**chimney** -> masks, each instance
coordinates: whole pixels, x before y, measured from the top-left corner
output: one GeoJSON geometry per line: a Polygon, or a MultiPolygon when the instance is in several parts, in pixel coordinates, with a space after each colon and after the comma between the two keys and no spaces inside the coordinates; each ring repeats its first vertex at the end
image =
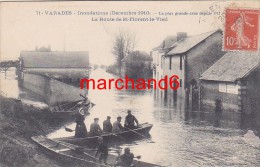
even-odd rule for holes
{"type": "Polygon", "coordinates": [[[179,41],[185,38],[187,38],[187,33],[185,32],[178,32],[177,35],[177,41],[179,41]]]}

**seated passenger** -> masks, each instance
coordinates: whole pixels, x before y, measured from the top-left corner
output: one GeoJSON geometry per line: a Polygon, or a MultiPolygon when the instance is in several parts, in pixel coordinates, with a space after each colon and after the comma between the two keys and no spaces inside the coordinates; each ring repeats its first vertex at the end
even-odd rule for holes
{"type": "Polygon", "coordinates": [[[112,125],[110,119],[112,118],[109,116],[107,116],[107,118],[103,123],[103,132],[110,133],[112,133],[112,125]]]}
{"type": "Polygon", "coordinates": [[[117,116],[117,122],[116,120],[113,124],[112,131],[112,133],[119,133],[123,131],[124,131],[124,129],[122,125],[121,124],[121,119],[123,119],[119,116],[118,118],[117,116]]]}
{"type": "Polygon", "coordinates": [[[90,131],[89,135],[92,136],[100,136],[103,132],[98,123],[99,119],[100,118],[95,118],[93,123],[92,123],[90,127],[90,131]]]}

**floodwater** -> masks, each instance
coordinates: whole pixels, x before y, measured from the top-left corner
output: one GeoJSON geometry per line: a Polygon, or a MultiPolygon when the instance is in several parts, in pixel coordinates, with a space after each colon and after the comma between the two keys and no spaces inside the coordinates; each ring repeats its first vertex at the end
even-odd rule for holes
{"type": "MultiPolygon", "coordinates": [[[[154,124],[150,132],[151,138],[155,143],[150,143],[145,140],[137,141],[131,144],[119,145],[122,147],[130,147],[131,151],[136,155],[141,155],[143,161],[159,164],[166,166],[230,166],[260,166],[260,143],[260,139],[255,134],[249,135],[250,140],[245,140],[244,134],[247,132],[246,121],[241,120],[241,115],[238,113],[223,112],[222,115],[217,115],[210,111],[199,112],[186,109],[183,105],[181,100],[175,105],[167,103],[160,99],[155,99],[152,90],[148,91],[141,91],[125,90],[121,91],[113,89],[114,90],[89,90],[89,96],[92,102],[96,104],[93,108],[90,115],[86,117],[85,125],[89,128],[95,117],[100,118],[100,126],[109,114],[112,119],[112,123],[119,116],[126,117],[126,109],[131,109],[133,113],[138,119],[140,123],[148,122],[154,124]]],[[[101,78],[108,79],[114,77],[100,69],[92,71],[91,78],[99,79],[101,78]]],[[[62,129],[50,135],[52,137],[70,136],[75,134],[62,129]]],[[[67,126],[73,129],[76,127],[74,123],[67,126]]],[[[254,132],[257,129],[253,127],[254,132]]]]}
{"type": "Polygon", "coordinates": [[[16,74],[15,68],[11,68],[5,73],[2,71],[0,71],[0,94],[7,97],[21,99],[22,102],[27,104],[32,105],[39,108],[44,108],[49,107],[43,101],[43,99],[29,90],[23,88],[19,86],[18,82],[18,78],[16,74]]]}
{"type": "MultiPolygon", "coordinates": [[[[100,118],[100,126],[109,114],[113,123],[118,116],[126,117],[126,109],[131,109],[133,114],[136,116],[140,123],[148,122],[154,124],[150,132],[151,138],[155,143],[151,143],[146,140],[141,140],[126,144],[119,145],[122,147],[129,147],[134,154],[142,156],[141,160],[166,166],[180,167],[185,166],[197,167],[206,166],[260,166],[260,144],[259,133],[260,127],[259,123],[260,118],[259,115],[249,116],[245,117],[238,113],[226,111],[220,114],[216,114],[212,111],[192,111],[184,106],[182,100],[178,100],[176,104],[169,103],[165,102],[161,99],[155,99],[154,95],[152,90],[146,91],[135,91],[125,90],[121,91],[113,89],[111,90],[89,90],[89,98],[97,105],[92,108],[90,115],[86,117],[86,124],[89,131],[89,127],[95,117],[100,118]]],[[[100,69],[92,71],[91,78],[103,78],[105,79],[114,77],[100,69]]],[[[67,132],[62,128],[49,135],[50,138],[69,136],[75,135],[73,132],[67,132]]],[[[71,122],[68,127],[74,129],[76,124],[71,122]]]]}

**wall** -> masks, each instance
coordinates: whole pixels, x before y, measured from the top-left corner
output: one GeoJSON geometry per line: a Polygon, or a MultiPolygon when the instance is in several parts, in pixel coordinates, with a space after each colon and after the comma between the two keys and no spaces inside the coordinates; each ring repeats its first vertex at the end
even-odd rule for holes
{"type": "MultiPolygon", "coordinates": [[[[223,108],[228,110],[230,109],[235,110],[239,110],[239,105],[238,94],[234,94],[221,92],[219,90],[219,82],[211,81],[201,81],[201,107],[202,109],[208,107],[208,106],[213,107],[215,107],[215,100],[218,98],[222,100],[223,108]]],[[[225,82],[221,83],[224,84],[225,84],[225,82]]]]}
{"type": "MultiPolygon", "coordinates": [[[[160,52],[157,50],[153,51],[152,50],[153,63],[155,66],[155,70],[153,72],[153,78],[157,80],[157,82],[160,80],[163,75],[163,71],[162,62],[164,58],[163,57],[164,53],[162,52],[160,52]]],[[[155,95],[157,98],[161,98],[163,95],[163,91],[161,91],[161,90],[157,88],[155,91],[155,95]]]]}
{"type": "Polygon", "coordinates": [[[27,89],[30,90],[39,95],[42,96],[46,103],[48,100],[49,93],[50,87],[50,78],[42,75],[38,75],[32,74],[24,73],[23,77],[23,81],[22,86],[27,89]]]}
{"type": "Polygon", "coordinates": [[[201,75],[204,72],[218,60],[227,52],[222,52],[222,33],[220,32],[216,32],[206,39],[201,43],[190,50],[187,54],[187,69],[186,67],[187,78],[186,82],[188,83],[193,79],[194,79],[198,82],[201,75]]]}
{"type": "Polygon", "coordinates": [[[62,82],[58,81],[54,79],[51,79],[50,84],[50,90],[49,105],[54,105],[65,102],[69,102],[73,101],[82,100],[82,97],[80,97],[80,93],[82,93],[82,90],[78,87],[72,86],[62,82]]]}
{"type": "MultiPolygon", "coordinates": [[[[177,75],[179,78],[179,82],[183,82],[177,90],[177,96],[184,96],[185,92],[185,88],[184,85],[185,81],[185,77],[184,72],[185,74],[185,68],[184,64],[185,60],[185,55],[182,55],[182,64],[182,69],[180,69],[180,57],[181,55],[177,55],[173,56],[168,56],[164,58],[164,60],[163,65],[164,63],[163,70],[163,78],[166,74],[169,78],[173,75],[177,75]],[[170,67],[170,60],[171,62],[171,70],[170,67]]],[[[170,97],[174,96],[174,89],[173,91],[170,87],[167,92],[168,95],[166,95],[170,97]]]]}
{"type": "Polygon", "coordinates": [[[36,74],[41,75],[43,74],[49,76],[53,78],[55,77],[60,78],[79,78],[88,77],[88,74],[89,70],[85,68],[26,68],[26,73],[36,74]]]}
{"type": "Polygon", "coordinates": [[[260,71],[258,68],[257,70],[253,72],[247,77],[246,78],[245,86],[246,88],[246,92],[244,96],[243,103],[243,112],[250,114],[256,112],[260,109],[260,75],[260,71]]]}
{"type": "Polygon", "coordinates": [[[41,96],[48,105],[56,105],[59,103],[69,102],[78,100],[82,100],[82,97],[80,97],[80,93],[82,93],[82,90],[78,87],[72,86],[54,79],[41,75],[39,75],[24,73],[24,75],[23,86],[27,89],[28,89],[41,96]]]}

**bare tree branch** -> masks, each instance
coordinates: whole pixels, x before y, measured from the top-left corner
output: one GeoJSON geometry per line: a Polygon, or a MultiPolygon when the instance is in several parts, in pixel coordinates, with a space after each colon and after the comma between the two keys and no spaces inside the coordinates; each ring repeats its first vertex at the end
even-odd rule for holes
{"type": "Polygon", "coordinates": [[[115,56],[119,71],[120,76],[121,74],[122,60],[126,57],[132,52],[134,51],[136,44],[136,35],[128,32],[128,31],[119,30],[119,31],[115,36],[113,43],[113,47],[112,52],[114,55],[115,56]]]}

